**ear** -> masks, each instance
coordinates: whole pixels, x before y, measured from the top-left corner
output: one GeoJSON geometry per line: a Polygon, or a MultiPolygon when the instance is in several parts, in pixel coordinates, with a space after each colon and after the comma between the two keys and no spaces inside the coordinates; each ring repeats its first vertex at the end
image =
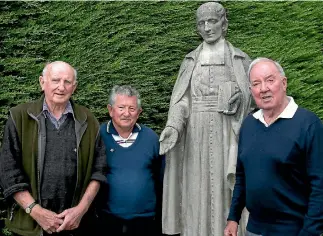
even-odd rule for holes
{"type": "Polygon", "coordinates": [[[226,20],[226,16],[223,16],[222,19],[222,37],[225,37],[228,29],[228,21],[226,20]]]}
{"type": "Polygon", "coordinates": [[[40,76],[39,78],[39,82],[41,87],[42,92],[44,90],[44,86],[45,80],[43,76],[40,76]]]}
{"type": "Polygon", "coordinates": [[[77,82],[75,82],[75,84],[73,86],[73,93],[74,93],[77,87],[77,82]]]}
{"type": "Polygon", "coordinates": [[[283,77],[282,80],[284,91],[288,90],[287,89],[287,78],[285,77],[283,77]]]}
{"type": "Polygon", "coordinates": [[[225,31],[226,32],[228,28],[228,20],[227,22],[224,18],[223,21],[222,27],[225,31]]]}
{"type": "Polygon", "coordinates": [[[196,23],[196,31],[199,36],[202,37],[202,35],[199,29],[198,23],[196,23]]]}
{"type": "Polygon", "coordinates": [[[138,117],[142,112],[143,111],[142,108],[140,108],[138,113],[138,117]]]}
{"type": "Polygon", "coordinates": [[[113,107],[109,104],[108,103],[107,107],[110,117],[111,117],[113,111],[113,107]]]}

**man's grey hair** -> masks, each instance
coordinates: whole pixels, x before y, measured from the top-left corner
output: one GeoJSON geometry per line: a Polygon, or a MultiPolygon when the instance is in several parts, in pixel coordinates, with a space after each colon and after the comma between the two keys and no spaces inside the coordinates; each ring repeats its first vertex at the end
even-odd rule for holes
{"type": "Polygon", "coordinates": [[[250,82],[250,73],[253,67],[260,62],[271,62],[275,65],[281,76],[285,77],[285,73],[282,67],[278,62],[268,58],[263,57],[259,57],[259,58],[254,59],[249,66],[248,73],[248,77],[250,82]]]}
{"type": "Polygon", "coordinates": [[[216,13],[219,17],[221,20],[222,16],[224,19],[222,31],[222,35],[225,36],[227,32],[228,26],[228,21],[226,15],[226,11],[224,7],[219,3],[215,2],[208,2],[203,4],[197,9],[196,13],[197,19],[198,21],[198,15],[206,9],[214,9],[216,13]]]}
{"type": "Polygon", "coordinates": [[[141,108],[141,101],[139,92],[133,87],[129,85],[120,85],[122,86],[117,85],[112,88],[109,99],[109,105],[113,106],[116,100],[116,96],[119,95],[125,95],[131,97],[131,96],[135,96],[137,99],[137,104],[138,108],[141,108]]]}
{"type": "Polygon", "coordinates": [[[53,61],[55,62],[50,62],[46,64],[42,72],[42,76],[44,77],[48,70],[50,66],[54,65],[52,64],[60,63],[64,63],[68,65],[73,69],[74,73],[74,81],[76,84],[77,80],[77,73],[76,69],[69,64],[65,62],[61,61],[53,61]]]}

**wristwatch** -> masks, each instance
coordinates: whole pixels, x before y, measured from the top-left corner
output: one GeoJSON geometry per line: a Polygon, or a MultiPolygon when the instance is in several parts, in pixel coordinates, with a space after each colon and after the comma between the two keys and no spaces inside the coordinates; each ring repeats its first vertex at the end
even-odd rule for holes
{"type": "Polygon", "coordinates": [[[25,208],[25,212],[28,214],[30,214],[32,210],[32,208],[38,203],[34,202],[29,205],[29,206],[25,208]]]}

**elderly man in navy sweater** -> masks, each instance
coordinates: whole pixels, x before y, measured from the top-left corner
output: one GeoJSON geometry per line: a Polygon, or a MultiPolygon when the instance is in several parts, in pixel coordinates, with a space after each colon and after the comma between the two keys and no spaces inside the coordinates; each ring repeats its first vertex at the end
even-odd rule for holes
{"type": "Polygon", "coordinates": [[[297,106],[292,97],[286,96],[287,79],[281,66],[276,62],[266,58],[258,58],[251,63],[249,69],[250,88],[255,101],[260,110],[248,116],[241,127],[240,133],[236,174],[236,181],[227,226],[224,232],[225,236],[236,236],[238,224],[242,209],[246,206],[250,213],[247,227],[248,235],[253,236],[318,236],[323,233],[323,125],[319,118],[311,112],[297,106]]]}
{"type": "Polygon", "coordinates": [[[108,183],[106,193],[105,204],[100,219],[100,230],[103,235],[115,236],[124,235],[152,236],[159,235],[160,231],[162,184],[164,162],[163,157],[159,155],[159,143],[157,134],[149,128],[143,125],[136,123],[139,116],[142,111],[139,93],[132,86],[113,86],[109,101],[108,108],[111,120],[101,126],[100,132],[104,141],[106,148],[106,155],[108,168],[107,181],[108,183]]]}

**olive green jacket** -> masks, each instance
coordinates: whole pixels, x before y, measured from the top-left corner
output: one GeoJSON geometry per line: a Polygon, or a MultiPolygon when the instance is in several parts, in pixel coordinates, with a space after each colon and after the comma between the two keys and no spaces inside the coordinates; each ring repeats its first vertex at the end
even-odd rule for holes
{"type": "MultiPolygon", "coordinates": [[[[5,198],[10,199],[14,193],[28,189],[36,201],[41,204],[40,199],[41,194],[40,189],[42,177],[45,154],[46,135],[45,118],[42,111],[44,95],[38,100],[30,103],[22,104],[10,109],[10,116],[5,127],[4,138],[0,155],[0,182],[3,189],[5,198]]],[[[78,105],[71,101],[74,113],[75,127],[75,131],[77,143],[77,181],[72,206],[76,206],[82,197],[90,181],[95,180],[102,182],[106,181],[105,173],[106,163],[104,146],[99,135],[99,123],[93,115],[87,108],[78,105]]],[[[42,228],[20,207],[13,201],[8,201],[13,203],[9,207],[6,222],[6,226],[12,231],[20,235],[31,236],[42,235],[42,228]]]]}

